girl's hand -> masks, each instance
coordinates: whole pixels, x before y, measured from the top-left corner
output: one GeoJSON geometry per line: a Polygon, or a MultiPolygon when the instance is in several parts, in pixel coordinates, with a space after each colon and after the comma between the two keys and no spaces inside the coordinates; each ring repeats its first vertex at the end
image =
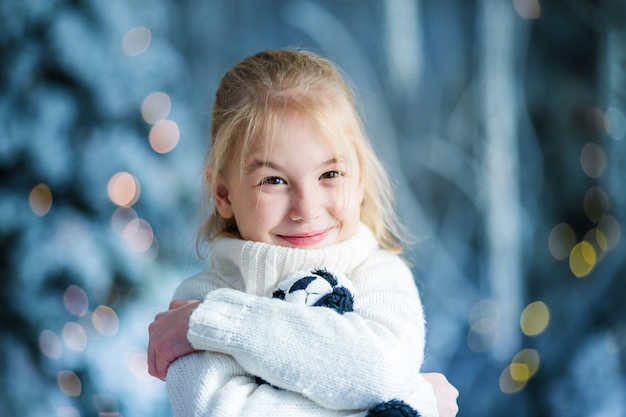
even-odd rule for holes
{"type": "Polygon", "coordinates": [[[456,416],[459,410],[457,403],[457,399],[459,394],[458,390],[454,386],[450,384],[446,377],[440,373],[423,373],[422,375],[432,386],[436,397],[440,417],[452,417],[456,416]]]}
{"type": "Polygon", "coordinates": [[[149,372],[152,376],[165,380],[169,366],[173,361],[182,356],[191,353],[195,351],[187,339],[188,326],[189,319],[192,313],[201,302],[200,300],[175,300],[170,305],[169,311],[163,312],[156,315],[155,319],[149,326],[148,362],[149,372]]]}

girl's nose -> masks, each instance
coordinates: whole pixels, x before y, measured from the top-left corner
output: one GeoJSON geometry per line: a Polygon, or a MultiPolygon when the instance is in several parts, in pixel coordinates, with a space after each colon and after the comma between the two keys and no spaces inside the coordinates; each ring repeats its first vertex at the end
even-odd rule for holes
{"type": "Polygon", "coordinates": [[[315,191],[309,188],[310,189],[303,189],[295,191],[292,197],[290,216],[291,220],[299,222],[306,222],[314,219],[319,216],[321,207],[322,205],[321,196],[316,195],[315,191]]]}

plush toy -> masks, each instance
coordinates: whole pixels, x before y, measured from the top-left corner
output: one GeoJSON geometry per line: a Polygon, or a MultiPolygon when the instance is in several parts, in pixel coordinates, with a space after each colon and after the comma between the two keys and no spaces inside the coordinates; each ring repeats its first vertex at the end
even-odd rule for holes
{"type": "Polygon", "coordinates": [[[300,271],[292,274],[280,284],[273,294],[273,298],[281,299],[289,302],[300,303],[312,306],[319,306],[331,308],[340,314],[353,311],[353,300],[352,291],[350,290],[351,284],[347,279],[342,279],[340,284],[338,277],[324,269],[316,269],[318,270],[300,271]]]}
{"type": "MultiPolygon", "coordinates": [[[[300,271],[292,274],[279,284],[278,288],[273,293],[273,297],[290,302],[300,303],[315,307],[325,307],[333,309],[338,313],[342,314],[353,311],[354,297],[351,282],[345,278],[338,276],[324,269],[314,269],[316,270],[300,271]]],[[[419,413],[406,403],[400,400],[394,399],[379,404],[369,410],[366,417],[420,417],[419,413]]],[[[265,381],[257,377],[257,382],[266,383],[265,381]]]]}

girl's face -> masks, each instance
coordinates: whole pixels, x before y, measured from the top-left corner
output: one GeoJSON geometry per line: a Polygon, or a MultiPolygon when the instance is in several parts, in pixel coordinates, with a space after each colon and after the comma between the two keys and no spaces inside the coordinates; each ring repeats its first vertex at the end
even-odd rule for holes
{"type": "Polygon", "coordinates": [[[364,193],[357,156],[353,146],[345,147],[347,154],[336,155],[326,140],[312,124],[294,117],[285,117],[279,122],[274,139],[268,148],[264,139],[257,139],[244,161],[243,172],[238,162],[233,161],[225,178],[220,178],[214,192],[216,206],[221,216],[227,219],[234,217],[240,234],[243,239],[291,247],[308,248],[318,248],[341,242],[355,234],[360,218],[360,208],[364,193]],[[240,182],[240,172],[244,173],[240,182]]]}

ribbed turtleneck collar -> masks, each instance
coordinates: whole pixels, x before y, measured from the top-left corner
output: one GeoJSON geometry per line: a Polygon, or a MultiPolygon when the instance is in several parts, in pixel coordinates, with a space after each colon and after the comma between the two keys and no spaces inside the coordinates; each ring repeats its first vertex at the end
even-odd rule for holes
{"type": "Polygon", "coordinates": [[[363,262],[364,258],[379,246],[377,241],[367,226],[360,224],[354,236],[343,242],[319,249],[308,249],[294,248],[237,239],[226,238],[215,241],[212,245],[210,257],[210,267],[233,287],[254,295],[269,296],[273,291],[279,282],[291,273],[299,270],[317,268],[326,268],[332,271],[349,276],[351,271],[363,262]]]}

